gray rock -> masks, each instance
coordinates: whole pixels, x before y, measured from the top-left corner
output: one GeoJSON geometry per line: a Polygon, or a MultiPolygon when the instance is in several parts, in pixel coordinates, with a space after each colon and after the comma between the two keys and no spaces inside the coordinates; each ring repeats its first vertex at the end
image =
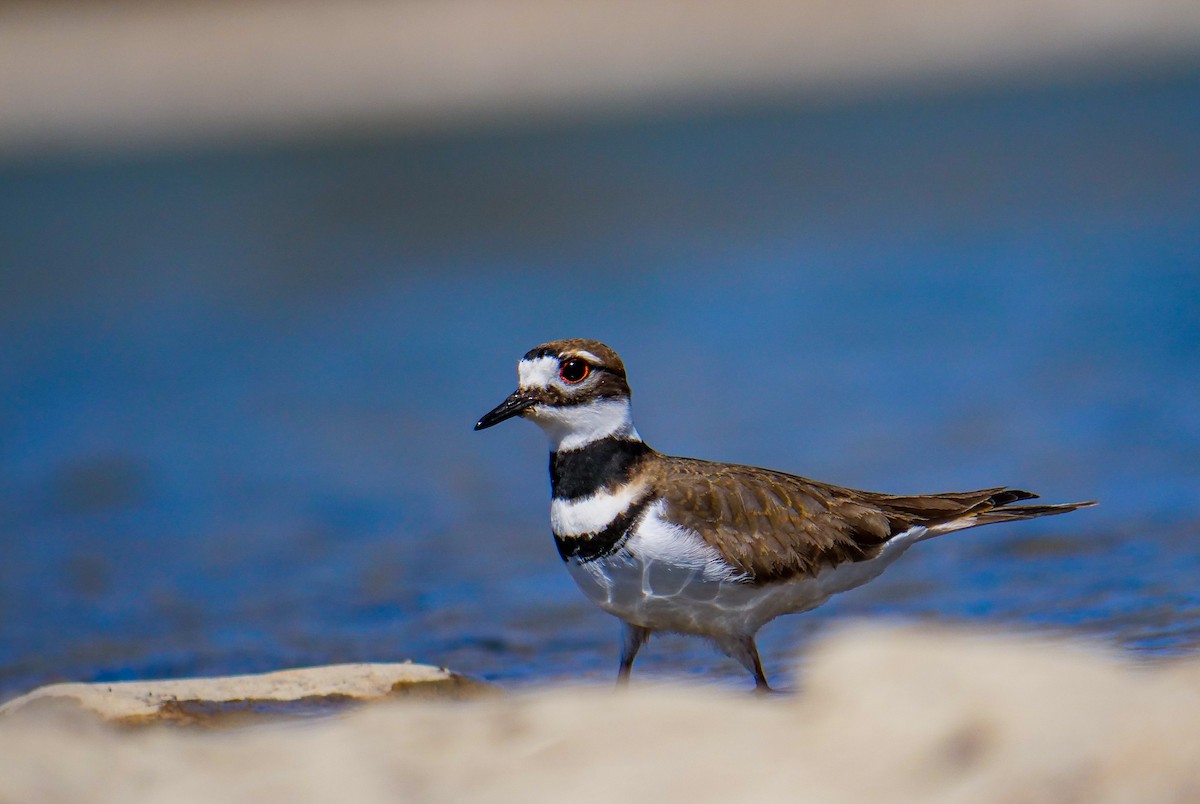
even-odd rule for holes
{"type": "Polygon", "coordinates": [[[403,697],[446,699],[467,699],[494,692],[494,687],[441,668],[411,663],[393,664],[367,664],[333,665],[282,670],[268,673],[207,678],[107,683],[63,683],[42,687],[0,706],[0,718],[38,709],[78,709],[98,715],[102,720],[123,725],[166,723],[182,725],[228,726],[272,716],[321,714],[353,704],[403,697]]]}

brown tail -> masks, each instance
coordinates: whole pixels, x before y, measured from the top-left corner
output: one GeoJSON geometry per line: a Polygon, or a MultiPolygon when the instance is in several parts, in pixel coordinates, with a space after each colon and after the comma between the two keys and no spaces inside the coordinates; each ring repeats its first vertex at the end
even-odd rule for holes
{"type": "Polygon", "coordinates": [[[997,508],[983,512],[977,515],[976,524],[980,525],[998,522],[1021,520],[1060,514],[1096,505],[1098,501],[1088,501],[1064,504],[1034,505],[997,508]]]}
{"type": "Polygon", "coordinates": [[[928,523],[931,533],[942,533],[994,523],[1015,521],[1060,514],[1096,505],[1096,500],[1063,504],[1009,506],[1014,502],[1038,498],[1036,494],[1027,491],[1014,489],[991,489],[980,492],[988,496],[952,516],[928,523]]]}

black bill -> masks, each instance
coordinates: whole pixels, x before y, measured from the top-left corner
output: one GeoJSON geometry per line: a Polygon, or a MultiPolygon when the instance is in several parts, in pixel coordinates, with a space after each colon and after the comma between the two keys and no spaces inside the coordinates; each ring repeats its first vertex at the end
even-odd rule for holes
{"type": "Polygon", "coordinates": [[[536,399],[519,390],[514,392],[503,402],[498,406],[484,415],[477,423],[474,428],[476,431],[487,428],[520,414],[527,409],[536,404],[536,399]]]}

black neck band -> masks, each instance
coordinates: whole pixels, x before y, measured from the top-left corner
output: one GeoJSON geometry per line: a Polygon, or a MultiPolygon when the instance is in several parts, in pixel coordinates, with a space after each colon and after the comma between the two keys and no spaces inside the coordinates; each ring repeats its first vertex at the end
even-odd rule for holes
{"type": "Polygon", "coordinates": [[[639,440],[631,440],[608,436],[573,450],[551,453],[549,467],[553,498],[563,500],[572,500],[592,495],[606,487],[614,488],[624,484],[629,478],[634,468],[643,457],[650,453],[650,448],[639,440]]]}

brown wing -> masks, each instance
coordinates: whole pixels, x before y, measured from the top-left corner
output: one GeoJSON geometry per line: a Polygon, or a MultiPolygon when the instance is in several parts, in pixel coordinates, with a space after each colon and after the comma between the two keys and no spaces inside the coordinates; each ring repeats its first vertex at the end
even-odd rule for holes
{"type": "Polygon", "coordinates": [[[793,475],[753,467],[663,456],[656,469],[655,490],[664,497],[669,518],[696,531],[726,559],[756,582],[814,575],[826,567],[873,558],[891,537],[916,525],[949,530],[991,522],[1065,512],[1081,505],[1021,507],[988,513],[998,506],[1037,496],[1027,492],[1000,488],[917,496],[886,495],[832,486],[793,475]]]}
{"type": "Polygon", "coordinates": [[[655,479],[656,491],[664,497],[667,517],[697,532],[731,564],[759,582],[800,575],[815,576],[822,568],[873,557],[893,533],[893,526],[879,508],[865,504],[842,490],[783,473],[746,466],[714,463],[683,458],[666,458],[659,464],[661,477],[655,479]]]}

